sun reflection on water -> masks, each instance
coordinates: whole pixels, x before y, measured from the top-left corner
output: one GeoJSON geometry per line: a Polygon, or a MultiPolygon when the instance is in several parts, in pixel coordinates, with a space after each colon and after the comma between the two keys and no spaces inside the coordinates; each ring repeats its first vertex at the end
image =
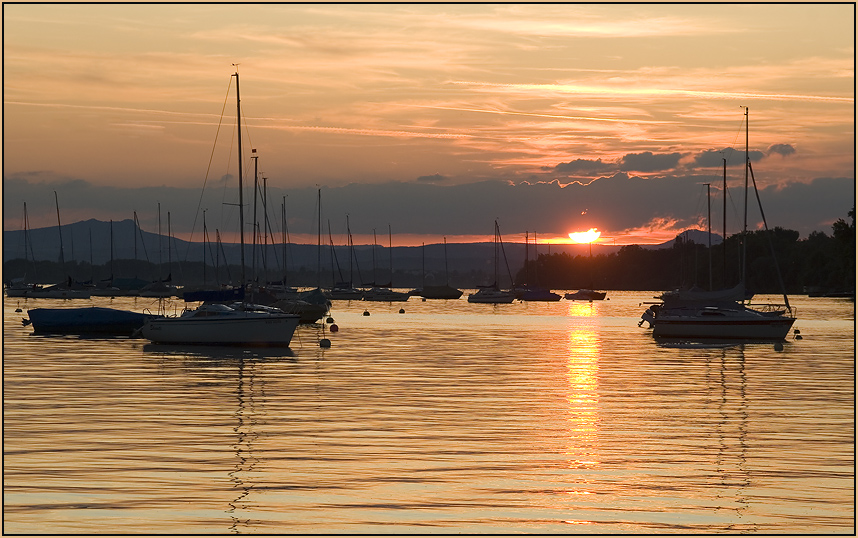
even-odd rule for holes
{"type": "MultiPolygon", "coordinates": [[[[598,314],[598,310],[592,301],[585,302],[579,301],[567,301],[568,305],[567,315],[571,317],[593,317],[598,314]]],[[[593,330],[588,328],[584,330],[593,330]]]]}
{"type": "MultiPolygon", "coordinates": [[[[597,465],[599,461],[598,450],[598,433],[599,425],[598,408],[599,404],[598,385],[598,363],[601,350],[601,342],[597,333],[592,326],[580,326],[571,329],[568,336],[567,382],[569,390],[567,396],[569,415],[569,438],[568,453],[570,464],[576,467],[597,465]]],[[[583,310],[588,305],[579,305],[583,310]]]]}

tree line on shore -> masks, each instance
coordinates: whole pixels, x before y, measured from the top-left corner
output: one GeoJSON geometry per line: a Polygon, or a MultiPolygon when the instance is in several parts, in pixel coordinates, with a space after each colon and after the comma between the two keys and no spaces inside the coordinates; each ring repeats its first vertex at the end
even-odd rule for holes
{"type": "Polygon", "coordinates": [[[772,230],[747,232],[744,246],[742,233],[730,236],[720,245],[709,247],[685,240],[678,235],[672,248],[649,250],[637,245],[624,246],[617,253],[597,256],[572,256],[566,253],[540,254],[537,260],[532,260],[516,274],[516,281],[556,289],[662,290],[681,288],[721,289],[732,287],[741,281],[743,250],[746,257],[746,288],[755,293],[780,293],[783,287],[787,293],[796,294],[812,291],[833,292],[854,292],[856,279],[855,208],[849,212],[851,224],[840,218],[833,226],[833,235],[815,231],[802,241],[797,231],[777,227],[772,230]]]}

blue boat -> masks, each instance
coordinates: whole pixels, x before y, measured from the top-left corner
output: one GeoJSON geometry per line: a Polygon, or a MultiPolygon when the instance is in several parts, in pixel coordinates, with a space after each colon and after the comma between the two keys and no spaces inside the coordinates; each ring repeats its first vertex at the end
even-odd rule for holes
{"type": "Polygon", "coordinates": [[[38,308],[28,310],[29,320],[36,334],[96,334],[118,336],[131,336],[137,330],[141,328],[146,320],[163,317],[158,315],[100,307],[86,307],[82,308],[38,308]]]}

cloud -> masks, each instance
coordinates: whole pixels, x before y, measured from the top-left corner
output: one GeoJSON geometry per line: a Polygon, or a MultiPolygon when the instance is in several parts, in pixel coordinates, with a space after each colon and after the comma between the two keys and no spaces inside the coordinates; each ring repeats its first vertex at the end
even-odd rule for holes
{"type": "Polygon", "coordinates": [[[673,169],[677,166],[682,155],[681,153],[657,154],[648,151],[642,153],[628,154],[623,157],[620,164],[620,169],[626,171],[649,172],[653,172],[673,169]]]}
{"type": "MultiPolygon", "coordinates": [[[[527,230],[563,236],[568,232],[596,227],[608,237],[633,230],[643,234],[654,223],[671,232],[698,225],[706,214],[706,192],[701,183],[720,184],[720,172],[709,174],[663,175],[646,179],[623,172],[596,178],[586,185],[580,183],[485,181],[454,185],[430,181],[389,182],[377,184],[356,183],[322,189],[323,220],[330,220],[334,234],[344,233],[347,214],[354,234],[372,234],[373,229],[384,230],[390,224],[394,234],[418,234],[491,237],[494,219],[498,219],[505,237],[515,238],[527,230]]],[[[164,225],[170,212],[173,234],[186,240],[193,228],[195,241],[200,239],[202,219],[196,208],[205,209],[208,232],[233,233],[238,230],[236,185],[211,186],[201,195],[199,188],[98,186],[81,179],[43,173],[36,175],[23,174],[4,177],[4,226],[8,229],[20,229],[22,201],[27,203],[31,228],[56,226],[56,213],[53,191],[57,190],[63,224],[94,218],[104,221],[129,219],[135,211],[144,229],[156,231],[159,202],[164,225]]],[[[812,230],[830,233],[832,221],[844,217],[854,204],[855,185],[852,177],[836,177],[763,188],[760,193],[769,227],[779,226],[796,230],[806,237],[812,230]]],[[[315,236],[318,224],[317,187],[269,187],[269,219],[276,233],[280,234],[281,206],[284,199],[290,234],[315,236]]],[[[731,188],[728,204],[728,234],[736,233],[741,227],[741,190],[731,188]]],[[[712,189],[712,219],[716,224],[722,221],[720,189],[712,189]]],[[[760,219],[755,199],[751,194],[748,225],[753,228],[760,219]]],[[[252,210],[252,185],[245,184],[245,204],[252,210]]],[[[245,211],[245,219],[251,221],[251,212],[245,211]]]]}
{"type": "Polygon", "coordinates": [[[773,144],[768,148],[767,153],[771,154],[775,153],[785,157],[796,153],[795,149],[792,145],[788,144],[773,144]]]}
{"type": "MultiPolygon", "coordinates": [[[[728,147],[721,150],[707,150],[699,153],[693,156],[693,160],[689,166],[693,168],[699,168],[722,167],[724,158],[726,158],[728,166],[739,165],[744,162],[745,152],[741,150],[737,150],[728,147]]],[[[748,153],[750,161],[757,162],[761,160],[766,154],[761,151],[753,150],[748,153]]]]}
{"type": "Polygon", "coordinates": [[[707,150],[694,155],[691,166],[695,168],[704,167],[719,167],[723,166],[723,160],[726,159],[728,164],[733,164],[741,162],[740,153],[731,148],[725,148],[721,150],[707,150]]]}
{"type": "Polygon", "coordinates": [[[617,166],[616,164],[603,162],[600,158],[595,160],[585,159],[577,159],[572,161],[560,163],[553,167],[542,167],[543,170],[572,175],[581,174],[595,174],[615,170],[617,166]]]}

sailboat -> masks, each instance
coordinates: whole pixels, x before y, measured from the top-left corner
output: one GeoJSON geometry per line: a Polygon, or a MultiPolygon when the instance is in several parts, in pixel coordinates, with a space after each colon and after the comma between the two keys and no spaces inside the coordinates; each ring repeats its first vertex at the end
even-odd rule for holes
{"type": "MultiPolygon", "coordinates": [[[[415,290],[410,293],[413,295],[421,296],[426,299],[459,299],[463,293],[461,290],[454,288],[449,285],[447,250],[446,236],[444,237],[445,271],[445,285],[428,285],[423,284],[419,290],[415,290]]],[[[423,245],[423,257],[425,266],[425,245],[423,245]]],[[[424,269],[424,280],[425,278],[425,268],[424,269]]]]}
{"type": "Polygon", "coordinates": [[[499,280],[499,257],[502,251],[505,259],[505,252],[503,252],[502,241],[497,221],[495,221],[494,246],[494,282],[490,285],[481,287],[476,293],[469,294],[468,299],[468,303],[481,303],[504,304],[512,303],[515,299],[515,293],[510,290],[501,290],[498,284],[499,280]]]}
{"type": "MultiPolygon", "coordinates": [[[[38,298],[48,298],[75,299],[79,298],[86,299],[90,298],[90,292],[79,285],[69,275],[67,282],[61,283],[35,290],[27,292],[27,297],[38,298]]],[[[65,272],[65,263],[62,236],[62,226],[60,220],[60,214],[57,194],[54,190],[55,197],[60,245],[60,265],[65,272]]]]}
{"type": "MultiPolygon", "coordinates": [[[[674,290],[660,295],[661,303],[652,304],[642,315],[639,327],[646,321],[652,329],[654,338],[688,338],[740,340],[780,341],[784,339],[796,319],[785,292],[783,305],[750,305],[745,285],[747,263],[745,255],[747,224],[748,174],[753,178],[753,172],[748,155],[748,108],[745,107],[746,140],[745,163],[745,221],[743,229],[742,281],[732,289],[711,291],[685,290],[674,290]]],[[[754,186],[766,230],[768,229],[756,185],[755,179],[754,186]]],[[[779,278],[781,273],[775,264],[779,278]]]]}
{"type": "MultiPolygon", "coordinates": [[[[566,293],[564,296],[566,300],[578,300],[585,301],[604,300],[607,292],[584,288],[570,293],[566,293]]],[[[592,262],[592,240],[589,244],[589,261],[591,277],[592,282],[593,269],[592,262]]]]}
{"type": "Polygon", "coordinates": [[[349,215],[346,216],[347,222],[348,248],[349,256],[349,281],[342,280],[335,283],[333,287],[325,294],[328,299],[335,300],[358,300],[363,298],[363,291],[354,287],[353,272],[353,264],[355,260],[353,240],[350,228],[349,215]]]}
{"type": "MultiPolygon", "coordinates": [[[[278,309],[262,307],[243,302],[229,306],[223,304],[206,302],[194,309],[186,310],[179,316],[148,320],[141,329],[142,335],[153,343],[172,344],[234,345],[259,346],[289,346],[301,316],[285,313],[278,309]]],[[[239,74],[236,70],[234,74],[236,85],[237,123],[239,127],[237,140],[238,156],[239,217],[241,248],[241,293],[242,297],[246,286],[244,248],[244,226],[242,180],[241,111],[240,99],[239,74]]]]}
{"type": "Polygon", "coordinates": [[[386,302],[403,302],[408,300],[410,293],[406,292],[399,292],[392,289],[393,262],[392,261],[392,232],[389,225],[389,241],[390,263],[390,269],[391,281],[384,285],[376,285],[372,288],[364,293],[363,299],[367,301],[386,302]]]}
{"type": "MultiPolygon", "coordinates": [[[[528,236],[526,231],[525,258],[525,275],[528,279],[528,283],[525,288],[521,292],[519,299],[523,301],[546,301],[544,302],[559,301],[562,297],[546,288],[538,286],[538,277],[534,269],[534,280],[537,285],[531,286],[529,282],[528,245],[529,241],[528,236]]],[[[538,261],[538,255],[536,251],[536,234],[534,231],[534,255],[538,261]]]]}
{"type": "MultiPolygon", "coordinates": [[[[7,297],[27,297],[29,292],[41,289],[37,284],[29,282],[26,273],[25,276],[13,279],[5,283],[5,291],[7,297]]],[[[23,227],[24,257],[25,263],[30,264],[35,268],[35,260],[30,254],[32,247],[29,236],[29,224],[26,201],[24,202],[23,209],[23,227]]]]}

